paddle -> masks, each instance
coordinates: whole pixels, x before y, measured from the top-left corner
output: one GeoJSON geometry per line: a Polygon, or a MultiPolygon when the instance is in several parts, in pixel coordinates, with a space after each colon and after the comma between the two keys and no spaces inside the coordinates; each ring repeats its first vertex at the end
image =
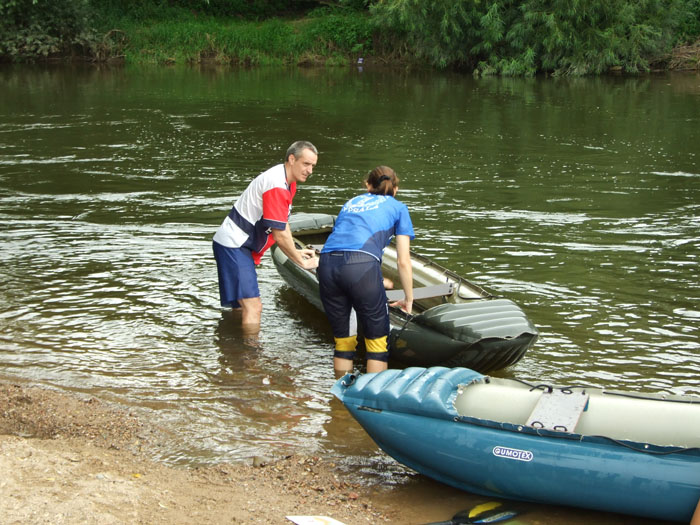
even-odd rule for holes
{"type": "Polygon", "coordinates": [[[453,516],[451,520],[447,521],[437,522],[426,524],[429,525],[449,525],[472,524],[484,524],[502,522],[517,516],[517,511],[506,509],[501,509],[502,503],[498,502],[488,502],[477,506],[472,509],[460,511],[453,516]]]}

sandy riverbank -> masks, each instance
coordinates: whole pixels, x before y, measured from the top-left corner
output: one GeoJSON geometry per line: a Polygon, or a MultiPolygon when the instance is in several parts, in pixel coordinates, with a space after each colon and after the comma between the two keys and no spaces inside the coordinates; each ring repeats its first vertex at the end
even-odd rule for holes
{"type": "Polygon", "coordinates": [[[49,523],[54,524],[171,524],[292,523],[284,517],[290,515],[326,515],[348,524],[373,523],[410,523],[411,519],[399,509],[374,506],[369,499],[368,488],[347,483],[330,462],[318,458],[292,456],[274,460],[262,466],[221,464],[214,467],[195,469],[169,467],[149,460],[148,451],[158,444],[158,431],[148,428],[133,415],[93,398],[81,398],[44,388],[0,382],[0,471],[4,473],[0,483],[0,514],[3,524],[49,523]]]}

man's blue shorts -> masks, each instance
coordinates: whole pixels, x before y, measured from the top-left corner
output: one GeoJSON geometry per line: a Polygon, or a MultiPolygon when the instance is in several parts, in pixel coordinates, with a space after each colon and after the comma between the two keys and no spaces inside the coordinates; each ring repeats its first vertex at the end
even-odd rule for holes
{"type": "Polygon", "coordinates": [[[239,299],[260,297],[256,271],[251,251],[245,248],[230,248],[213,241],[214,256],[217,266],[221,307],[240,308],[239,299]]]}

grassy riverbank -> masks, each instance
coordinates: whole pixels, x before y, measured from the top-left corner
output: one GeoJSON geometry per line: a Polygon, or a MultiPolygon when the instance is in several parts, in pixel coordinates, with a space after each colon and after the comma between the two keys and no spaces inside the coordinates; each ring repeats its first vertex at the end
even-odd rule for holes
{"type": "MultiPolygon", "coordinates": [[[[667,13],[659,7],[623,11],[627,15],[613,16],[608,5],[593,7],[581,16],[562,5],[544,19],[541,11],[527,12],[490,0],[466,10],[464,0],[456,0],[453,13],[444,6],[428,2],[409,5],[392,0],[381,2],[342,0],[336,3],[304,1],[293,3],[277,0],[179,0],[138,2],[134,0],[0,0],[0,60],[17,62],[43,60],[85,59],[97,62],[113,61],[160,64],[192,64],[211,62],[227,65],[347,65],[361,58],[386,64],[414,64],[471,71],[478,75],[530,76],[539,73],[559,75],[585,75],[616,71],[632,73],[660,69],[700,69],[700,0],[669,0],[675,7],[667,13]],[[266,6],[266,10],[248,13],[254,6],[266,6]],[[275,3],[288,6],[289,10],[274,10],[275,3]]],[[[621,5],[630,0],[614,0],[621,5]]]]}
{"type": "Polygon", "coordinates": [[[302,18],[275,18],[262,21],[251,21],[232,18],[205,17],[189,11],[177,11],[169,18],[136,19],[128,17],[102,19],[100,31],[105,35],[101,53],[102,59],[119,59],[133,63],[154,63],[161,64],[214,62],[220,64],[264,65],[311,64],[344,65],[367,55],[383,54],[388,45],[375,37],[368,15],[356,11],[342,12],[320,9],[302,18]]]}

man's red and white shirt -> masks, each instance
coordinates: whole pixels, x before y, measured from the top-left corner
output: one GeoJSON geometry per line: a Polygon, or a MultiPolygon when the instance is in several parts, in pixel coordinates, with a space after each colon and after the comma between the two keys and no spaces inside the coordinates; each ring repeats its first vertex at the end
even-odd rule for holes
{"type": "Polygon", "coordinates": [[[213,240],[221,245],[232,248],[247,248],[251,250],[255,264],[259,264],[264,253],[275,242],[271,234],[272,229],[285,230],[292,207],[292,201],[296,191],[296,182],[287,185],[286,174],[284,164],[279,164],[267,170],[255,178],[237,200],[229,213],[215,234],[213,240]]]}

